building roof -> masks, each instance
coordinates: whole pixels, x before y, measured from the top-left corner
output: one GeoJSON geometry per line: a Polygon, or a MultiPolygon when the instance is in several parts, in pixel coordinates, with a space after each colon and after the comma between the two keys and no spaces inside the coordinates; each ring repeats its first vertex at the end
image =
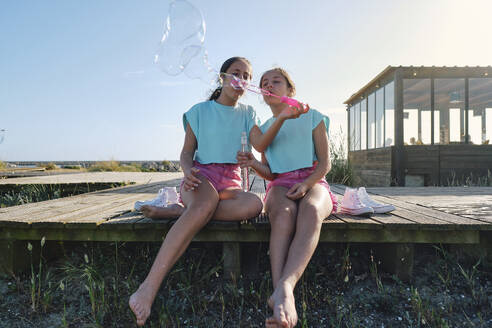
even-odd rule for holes
{"type": "Polygon", "coordinates": [[[379,85],[382,80],[387,80],[390,74],[394,73],[394,71],[398,69],[407,72],[414,73],[411,75],[420,77],[424,76],[428,77],[431,76],[440,77],[440,75],[445,74],[443,77],[455,77],[459,76],[464,77],[470,76],[477,77],[483,77],[485,76],[492,77],[492,69],[490,65],[488,66],[478,66],[474,67],[464,66],[460,67],[456,66],[452,67],[440,66],[388,66],[381,72],[358,91],[350,96],[343,104],[350,105],[360,98],[364,98],[368,90],[370,90],[379,85]]]}

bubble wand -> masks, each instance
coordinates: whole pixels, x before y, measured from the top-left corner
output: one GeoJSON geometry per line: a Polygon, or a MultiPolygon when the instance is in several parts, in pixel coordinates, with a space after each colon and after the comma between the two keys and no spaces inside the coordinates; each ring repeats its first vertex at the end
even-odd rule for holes
{"type": "Polygon", "coordinates": [[[233,88],[237,90],[241,89],[242,90],[247,90],[259,94],[263,95],[270,96],[280,99],[281,102],[295,107],[302,108],[306,113],[308,110],[304,104],[300,102],[295,99],[285,96],[279,96],[257,86],[253,85],[242,79],[238,78],[238,77],[228,73],[223,73],[221,74],[226,75],[232,78],[231,83],[230,83],[233,88]]]}

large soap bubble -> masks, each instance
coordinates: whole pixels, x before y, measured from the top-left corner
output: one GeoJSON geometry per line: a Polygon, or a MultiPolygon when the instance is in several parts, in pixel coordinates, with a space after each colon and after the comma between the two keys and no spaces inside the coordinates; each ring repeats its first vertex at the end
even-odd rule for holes
{"type": "Polygon", "coordinates": [[[218,73],[212,67],[209,63],[208,54],[207,50],[203,46],[199,53],[193,58],[189,62],[184,69],[185,75],[192,79],[199,79],[203,82],[209,85],[213,85],[218,83],[218,73]]]}
{"type": "Polygon", "coordinates": [[[4,141],[5,135],[5,131],[7,130],[3,129],[0,129],[0,144],[4,141]]]}
{"type": "Polygon", "coordinates": [[[164,73],[174,76],[179,74],[189,65],[192,60],[202,52],[205,38],[206,26],[201,12],[186,0],[175,0],[170,4],[163,35],[154,61],[164,73]]]}

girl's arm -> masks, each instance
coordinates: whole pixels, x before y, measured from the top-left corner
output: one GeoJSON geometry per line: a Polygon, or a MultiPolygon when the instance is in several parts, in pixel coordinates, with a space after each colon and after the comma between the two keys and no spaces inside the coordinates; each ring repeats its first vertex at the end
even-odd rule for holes
{"type": "Polygon", "coordinates": [[[188,123],[186,128],[184,144],[180,156],[180,162],[184,175],[184,186],[183,186],[186,191],[193,190],[202,182],[196,175],[199,170],[193,167],[193,157],[195,153],[197,146],[197,141],[193,131],[188,123]]]}
{"type": "Polygon", "coordinates": [[[294,185],[286,194],[287,197],[294,200],[303,197],[320,179],[324,178],[331,168],[331,163],[329,151],[328,137],[323,119],[313,131],[313,136],[316,154],[318,159],[318,164],[312,174],[301,183],[294,185]]]}
{"type": "Polygon", "coordinates": [[[251,167],[256,171],[258,175],[265,179],[270,181],[274,179],[276,175],[272,173],[268,162],[264,154],[265,153],[261,153],[261,162],[255,160],[255,162],[251,167]]]}
{"type": "Polygon", "coordinates": [[[274,139],[283,124],[285,120],[290,119],[294,119],[305,113],[309,110],[309,105],[305,105],[307,109],[295,107],[287,106],[277,117],[277,118],[264,134],[262,133],[258,126],[255,126],[251,129],[249,139],[252,146],[260,153],[264,152],[274,139]]]}
{"type": "Polygon", "coordinates": [[[257,174],[261,177],[267,180],[272,180],[276,177],[271,171],[268,163],[263,153],[261,155],[261,162],[258,161],[251,152],[238,152],[237,157],[238,163],[242,168],[246,167],[250,167],[254,169],[257,174]]]}

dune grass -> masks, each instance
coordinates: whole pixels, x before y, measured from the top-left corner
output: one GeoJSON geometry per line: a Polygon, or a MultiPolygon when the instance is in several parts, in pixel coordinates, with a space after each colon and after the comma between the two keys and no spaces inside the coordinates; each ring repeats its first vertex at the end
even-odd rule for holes
{"type": "Polygon", "coordinates": [[[338,132],[330,135],[329,144],[330,149],[331,169],[326,176],[327,182],[332,183],[341,184],[351,186],[355,186],[359,184],[359,179],[356,175],[347,157],[346,138],[341,128],[338,132]]]}
{"type": "Polygon", "coordinates": [[[90,172],[140,172],[142,171],[141,167],[140,167],[136,165],[123,165],[119,163],[120,162],[113,160],[109,160],[111,161],[107,161],[97,162],[97,163],[90,166],[87,170],[90,172]]]}
{"type": "MultiPolygon", "coordinates": [[[[489,327],[492,323],[492,265],[484,259],[460,258],[445,247],[424,245],[418,248],[414,280],[406,283],[381,271],[380,264],[370,245],[321,244],[295,290],[300,327],[489,327]]],[[[0,277],[0,290],[2,294],[0,305],[0,318],[2,323],[12,327],[134,327],[134,318],[127,305],[128,299],[145,277],[159,248],[159,243],[64,243],[64,257],[54,262],[33,262],[32,270],[22,275],[0,277]]],[[[272,313],[265,302],[272,291],[266,243],[259,250],[259,271],[257,276],[228,280],[224,277],[221,264],[221,248],[219,244],[192,244],[167,277],[159,292],[146,327],[263,327],[265,318],[272,313]]]]}

